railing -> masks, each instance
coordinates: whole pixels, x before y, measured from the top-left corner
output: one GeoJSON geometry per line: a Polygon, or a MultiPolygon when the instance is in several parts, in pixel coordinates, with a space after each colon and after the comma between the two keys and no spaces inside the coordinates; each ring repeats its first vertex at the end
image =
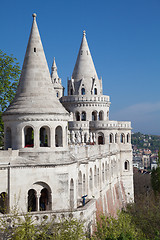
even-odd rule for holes
{"type": "MultiPolygon", "coordinates": [[[[87,221],[89,218],[90,220],[95,218],[96,204],[94,199],[92,199],[86,203],[85,206],[80,207],[75,209],[69,210],[61,210],[55,211],[57,210],[44,211],[30,212],[22,214],[17,214],[19,215],[17,216],[23,220],[25,219],[25,215],[31,216],[34,223],[39,225],[40,224],[45,220],[46,222],[50,222],[52,221],[56,223],[57,222],[64,218],[73,218],[88,222],[87,221]]],[[[12,220],[14,216],[13,214],[4,214],[6,215],[0,214],[0,218],[1,218],[6,221],[6,224],[10,225],[12,228],[12,220]]],[[[17,219],[18,222],[18,217],[17,219]]]]}
{"type": "Polygon", "coordinates": [[[103,95],[99,96],[89,96],[81,95],[83,96],[79,95],[74,95],[72,96],[64,96],[59,100],[62,102],[80,102],[78,101],[85,102],[108,102],[110,101],[110,97],[108,96],[103,95]]]}
{"type": "Polygon", "coordinates": [[[98,128],[102,127],[100,128],[116,129],[125,129],[125,128],[129,129],[127,128],[131,129],[131,122],[127,121],[90,121],[89,126],[90,124],[90,127],[94,128],[98,128]]]}

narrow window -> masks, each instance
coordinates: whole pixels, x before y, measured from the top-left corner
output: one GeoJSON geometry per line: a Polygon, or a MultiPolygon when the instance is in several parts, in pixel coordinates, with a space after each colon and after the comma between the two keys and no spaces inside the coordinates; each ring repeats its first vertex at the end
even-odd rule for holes
{"type": "Polygon", "coordinates": [[[59,126],[57,128],[56,126],[55,133],[55,146],[58,147],[63,147],[63,137],[62,128],[63,127],[59,126]]]}
{"type": "Polygon", "coordinates": [[[94,95],[97,95],[97,88],[94,88],[94,95]]]}
{"type": "Polygon", "coordinates": [[[73,89],[71,87],[70,94],[71,95],[73,95],[73,89]]]}
{"type": "Polygon", "coordinates": [[[82,88],[81,90],[81,94],[84,95],[85,95],[85,88],[82,88]]]}
{"type": "Polygon", "coordinates": [[[75,113],[76,121],[80,121],[80,113],[78,112],[75,113]]]}
{"type": "Polygon", "coordinates": [[[34,52],[36,52],[36,48],[34,48],[34,52]]]}
{"type": "Polygon", "coordinates": [[[82,112],[82,118],[81,116],[82,121],[86,121],[86,112],[82,112]]]}
{"type": "Polygon", "coordinates": [[[125,161],[124,165],[124,169],[127,170],[129,170],[129,162],[127,161],[125,161]]]}

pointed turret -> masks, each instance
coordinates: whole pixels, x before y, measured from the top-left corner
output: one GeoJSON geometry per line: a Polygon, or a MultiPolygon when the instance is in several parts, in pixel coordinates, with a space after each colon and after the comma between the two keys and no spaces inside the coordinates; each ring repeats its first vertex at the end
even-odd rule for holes
{"type": "Polygon", "coordinates": [[[98,79],[97,73],[93,62],[86,38],[86,33],[84,30],[82,40],[77,58],[75,66],[73,72],[71,80],[68,81],[68,94],[71,95],[93,95],[93,94],[97,95],[101,95],[102,93],[102,81],[98,79]]]}
{"type": "Polygon", "coordinates": [[[55,56],[54,58],[51,71],[51,75],[52,83],[55,82],[56,79],[58,82],[59,77],[57,72],[57,68],[55,60],[55,56]]]}
{"type": "Polygon", "coordinates": [[[60,98],[62,97],[64,92],[64,88],[61,83],[61,78],[59,78],[57,71],[57,65],[56,67],[55,56],[54,58],[51,70],[51,78],[53,86],[56,92],[56,96],[59,98],[60,98]]]}
{"type": "Polygon", "coordinates": [[[72,77],[75,81],[84,78],[98,78],[97,75],[95,68],[90,51],[88,45],[86,37],[86,33],[87,32],[83,31],[83,36],[79,51],[75,66],[73,72],[72,77]]]}
{"type": "Polygon", "coordinates": [[[43,113],[47,113],[54,114],[52,113],[61,114],[68,114],[64,108],[58,100],[54,89],[52,84],[50,75],[47,63],[42,44],[37,25],[36,20],[36,14],[33,14],[33,21],[30,35],[26,52],[23,65],[21,74],[19,84],[17,91],[16,96],[13,101],[4,114],[5,115],[10,114],[25,113],[39,113],[39,114],[43,113]]]}

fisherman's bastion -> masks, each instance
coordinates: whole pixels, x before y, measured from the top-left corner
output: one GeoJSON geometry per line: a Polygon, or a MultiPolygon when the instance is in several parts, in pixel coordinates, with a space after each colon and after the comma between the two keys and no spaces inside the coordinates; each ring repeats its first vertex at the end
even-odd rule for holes
{"type": "Polygon", "coordinates": [[[85,31],[84,31],[75,66],[70,80],[68,80],[68,91],[67,96],[64,96],[64,88],[58,75],[56,63],[54,58],[50,75],[36,21],[36,14],[33,14],[33,22],[16,95],[14,99],[3,115],[5,140],[5,150],[0,150],[0,215],[9,214],[12,208],[16,205],[20,212],[31,214],[38,225],[42,220],[54,218],[57,222],[60,217],[72,217],[83,220],[91,229],[96,219],[96,214],[105,213],[115,215],[118,209],[122,209],[128,203],[134,201],[132,157],[131,136],[131,123],[126,121],[113,121],[109,119],[110,97],[103,94],[102,79],[98,78],[88,45],[85,31]]]}

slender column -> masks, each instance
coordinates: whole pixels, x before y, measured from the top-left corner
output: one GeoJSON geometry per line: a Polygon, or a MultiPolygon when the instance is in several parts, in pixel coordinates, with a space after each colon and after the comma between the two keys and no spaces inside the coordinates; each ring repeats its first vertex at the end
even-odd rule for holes
{"type": "Polygon", "coordinates": [[[37,128],[35,128],[34,133],[34,148],[38,148],[40,146],[39,133],[39,129],[37,128]]]}
{"type": "Polygon", "coordinates": [[[55,128],[52,127],[51,130],[50,142],[51,140],[50,144],[52,145],[50,145],[52,149],[53,148],[55,147],[55,128]]]}
{"type": "Polygon", "coordinates": [[[37,193],[37,211],[40,211],[40,198],[41,194],[39,193],[37,193]]]}

